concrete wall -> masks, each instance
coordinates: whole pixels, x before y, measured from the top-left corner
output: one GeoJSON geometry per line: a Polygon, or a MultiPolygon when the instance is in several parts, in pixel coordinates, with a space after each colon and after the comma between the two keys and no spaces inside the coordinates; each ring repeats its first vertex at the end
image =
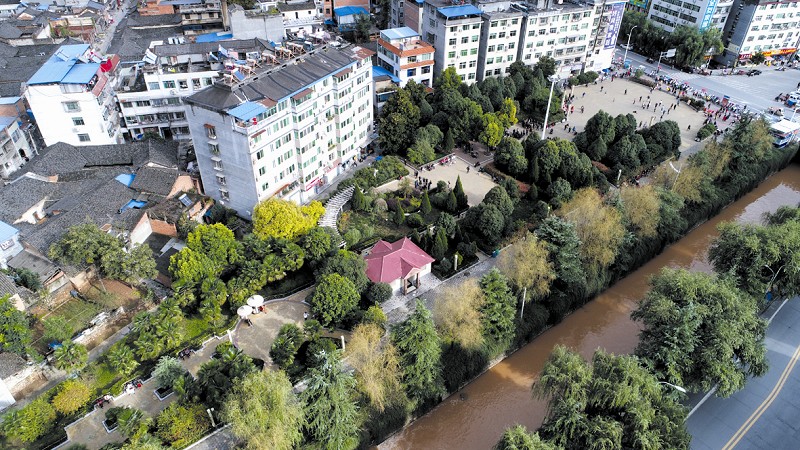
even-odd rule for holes
{"type": "Polygon", "coordinates": [[[103,118],[102,107],[98,104],[96,96],[90,91],[79,93],[62,93],[59,85],[33,85],[27,87],[25,94],[46,145],[50,146],[62,141],[75,146],[102,145],[116,144],[116,140],[109,136],[105,128],[107,123],[103,118]],[[80,107],[79,111],[66,112],[64,102],[77,102],[80,107]],[[83,119],[84,125],[74,125],[72,117],[79,117],[83,119]],[[89,136],[89,141],[80,141],[78,134],[85,134],[89,136]]]}
{"type": "Polygon", "coordinates": [[[230,28],[234,39],[249,39],[258,38],[276,41],[282,41],[285,35],[283,25],[283,19],[281,15],[256,14],[247,14],[243,9],[237,8],[234,10],[230,11],[230,28]]]}

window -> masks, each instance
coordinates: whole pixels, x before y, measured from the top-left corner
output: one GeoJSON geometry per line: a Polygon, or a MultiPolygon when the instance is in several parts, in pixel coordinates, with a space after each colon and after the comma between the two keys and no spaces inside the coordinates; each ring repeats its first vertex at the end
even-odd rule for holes
{"type": "Polygon", "coordinates": [[[270,183],[266,182],[261,185],[261,190],[263,191],[265,191],[269,188],[269,184],[270,183]]]}
{"type": "Polygon", "coordinates": [[[455,46],[457,42],[456,38],[452,38],[448,40],[450,46],[455,46]]]}
{"type": "Polygon", "coordinates": [[[478,48],[477,50],[477,48],[474,48],[470,49],[470,55],[476,55],[477,53],[478,48]]]}
{"type": "Polygon", "coordinates": [[[78,134],[79,141],[82,142],[90,142],[90,138],[88,134],[78,134]]]}
{"type": "Polygon", "coordinates": [[[461,43],[463,44],[467,44],[469,41],[469,37],[466,36],[461,38],[461,43]]]}
{"type": "Polygon", "coordinates": [[[66,112],[77,112],[81,110],[78,102],[66,102],[62,103],[63,107],[66,112]]]}
{"type": "Polygon", "coordinates": [[[219,189],[220,197],[223,200],[230,200],[229,193],[227,190],[219,189]]]}
{"type": "Polygon", "coordinates": [[[222,186],[225,186],[226,184],[226,180],[225,176],[221,175],[217,175],[216,178],[217,183],[222,186]]]}
{"type": "Polygon", "coordinates": [[[451,51],[449,52],[448,53],[448,58],[454,58],[456,56],[456,52],[455,51],[451,51]]]}
{"type": "Polygon", "coordinates": [[[460,56],[467,56],[468,52],[469,51],[465,49],[460,51],[460,56]]]}
{"type": "Polygon", "coordinates": [[[477,35],[473,35],[471,39],[472,42],[477,42],[479,40],[479,36],[477,35]]]}
{"type": "Polygon", "coordinates": [[[134,102],[135,106],[139,107],[143,107],[150,106],[150,102],[149,100],[145,100],[143,101],[136,101],[134,102]]]}
{"type": "Polygon", "coordinates": [[[160,84],[157,82],[149,82],[148,85],[148,89],[151,90],[159,90],[160,88],[160,84]]]}
{"type": "Polygon", "coordinates": [[[459,69],[466,69],[466,62],[460,62],[459,65],[459,69]]]}
{"type": "Polygon", "coordinates": [[[215,143],[208,143],[209,151],[212,155],[219,155],[220,151],[219,149],[219,145],[215,143]]]}
{"type": "Polygon", "coordinates": [[[216,134],[216,129],[215,127],[210,125],[206,125],[206,132],[207,136],[211,139],[216,139],[217,135],[216,134]]]}
{"type": "Polygon", "coordinates": [[[256,159],[259,160],[263,158],[264,156],[264,149],[260,150],[256,153],[256,159]]]}
{"type": "Polygon", "coordinates": [[[258,172],[259,174],[259,176],[261,176],[265,175],[266,171],[266,167],[261,167],[258,172]]]}
{"type": "Polygon", "coordinates": [[[213,168],[216,170],[221,170],[223,169],[223,165],[221,161],[217,160],[213,160],[213,168]]]}
{"type": "Polygon", "coordinates": [[[492,33],[489,35],[489,39],[492,40],[497,38],[497,34],[496,33],[492,33]]]}
{"type": "Polygon", "coordinates": [[[81,126],[85,125],[85,124],[84,120],[80,117],[73,117],[72,119],[74,127],[75,126],[81,126]]]}
{"type": "Polygon", "coordinates": [[[163,84],[164,88],[167,89],[174,89],[176,86],[174,81],[164,81],[163,84]]]}

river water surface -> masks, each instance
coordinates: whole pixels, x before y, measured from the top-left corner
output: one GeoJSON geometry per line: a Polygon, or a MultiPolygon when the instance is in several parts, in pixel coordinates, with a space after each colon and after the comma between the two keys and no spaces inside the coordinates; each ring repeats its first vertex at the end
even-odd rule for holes
{"type": "Polygon", "coordinates": [[[629,276],[619,281],[596,298],[530,343],[479,377],[460,392],[466,394],[466,400],[461,400],[459,395],[452,395],[434,410],[379,446],[381,450],[396,449],[488,449],[496,443],[505,428],[518,423],[533,431],[540,426],[544,417],[546,404],[531,398],[530,387],[555,345],[562,344],[578,351],[587,358],[599,347],[618,354],[632,352],[638,340],[639,326],[630,320],[629,315],[648,288],[648,279],[664,267],[682,267],[697,271],[711,271],[706,256],[709,245],[717,234],[716,227],[721,221],[733,221],[751,223],[759,222],[764,212],[773,212],[783,205],[797,205],[800,201],[800,165],[794,164],[766,180],[756,189],[724,210],[716,217],[693,230],[689,234],[629,276]]]}

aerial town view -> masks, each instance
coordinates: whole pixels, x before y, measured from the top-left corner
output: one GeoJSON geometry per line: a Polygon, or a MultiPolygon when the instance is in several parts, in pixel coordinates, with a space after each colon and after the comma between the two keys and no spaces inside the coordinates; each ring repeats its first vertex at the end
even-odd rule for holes
{"type": "Polygon", "coordinates": [[[800,327],[800,70],[800,1],[785,0],[0,0],[0,450],[290,450],[616,450],[795,450],[800,448],[800,327]]]}

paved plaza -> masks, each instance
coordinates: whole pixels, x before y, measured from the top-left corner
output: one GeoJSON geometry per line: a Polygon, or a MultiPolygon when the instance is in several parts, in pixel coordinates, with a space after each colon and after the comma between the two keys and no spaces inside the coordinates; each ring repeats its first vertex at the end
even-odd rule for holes
{"type": "Polygon", "coordinates": [[[130,394],[123,393],[103,408],[97,408],[79,420],[65,427],[70,444],[83,444],[90,450],[96,450],[109,443],[125,441],[117,429],[109,433],[102,424],[105,419],[105,414],[111,407],[132,407],[141,410],[151,417],[154,417],[178,398],[173,394],[160,401],[153,391],[157,388],[156,379],[152,378],[144,383],[142,387],[130,394]]]}
{"type": "MultiPolygon", "coordinates": [[[[461,153],[457,153],[451,164],[442,165],[437,162],[433,170],[423,170],[419,171],[419,177],[429,179],[432,183],[432,187],[435,187],[438,181],[442,180],[448,183],[451,188],[455,187],[456,180],[460,176],[464,190],[468,198],[468,202],[470,206],[476,205],[482,201],[485,195],[490,189],[496,185],[486,173],[480,172],[474,167],[474,163],[462,158],[461,153]]],[[[395,180],[375,188],[375,192],[391,192],[397,190],[399,187],[400,180],[395,180]]],[[[416,169],[408,165],[409,175],[405,177],[413,183],[416,169]]]]}
{"type": "MultiPolygon", "coordinates": [[[[575,96],[573,113],[568,114],[566,122],[556,124],[551,135],[548,130],[546,136],[573,140],[574,134],[564,129],[566,125],[576,128],[577,133],[583,131],[588,120],[598,112],[602,110],[614,117],[620,114],[633,114],[641,126],[647,127],[660,121],[662,115],[660,106],[657,110],[655,106],[659,101],[664,108],[676,103],[677,99],[674,94],[656,89],[652,92],[646,86],[624,79],[615,78],[613,82],[609,79],[587,86],[577,86],[566,92],[575,96]],[[645,108],[649,100],[650,109],[645,108]]],[[[683,102],[674,110],[663,114],[663,120],[671,120],[677,122],[681,131],[681,151],[688,149],[695,141],[697,131],[702,127],[705,117],[702,111],[696,111],[683,102]]],[[[719,121],[720,128],[726,128],[730,122],[719,121]]]]}

